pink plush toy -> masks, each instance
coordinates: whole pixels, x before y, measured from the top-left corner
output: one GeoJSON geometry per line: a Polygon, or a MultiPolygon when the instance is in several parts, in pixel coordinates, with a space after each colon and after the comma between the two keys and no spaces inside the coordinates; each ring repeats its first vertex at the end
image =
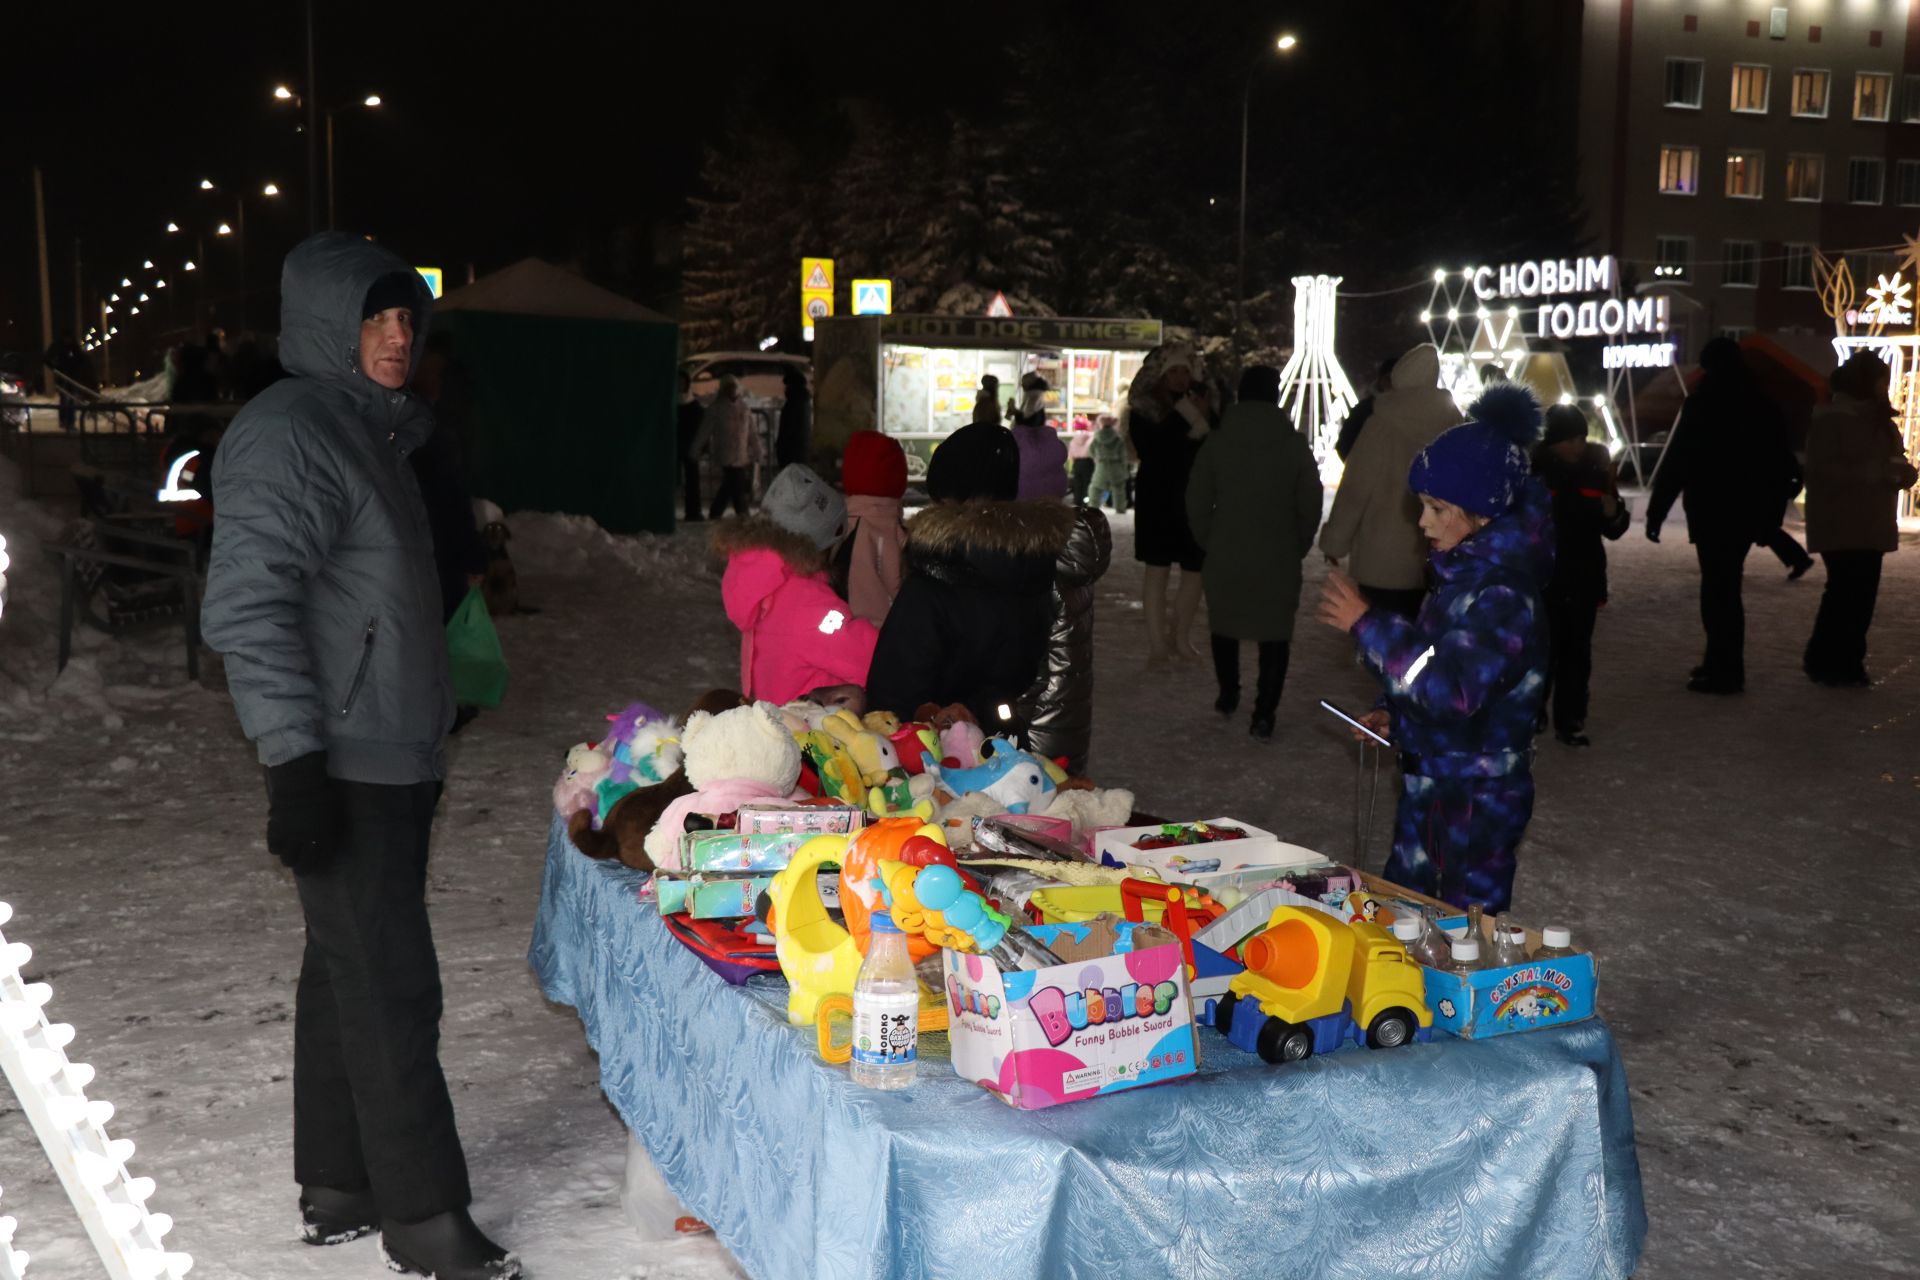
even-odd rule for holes
{"type": "Polygon", "coordinates": [[[940,732],[940,746],[943,763],[946,767],[966,769],[979,766],[985,761],[980,750],[986,739],[985,734],[977,724],[967,721],[958,721],[940,732]]]}
{"type": "Polygon", "coordinates": [[[580,810],[595,811],[597,807],[596,786],[609,772],[611,757],[604,745],[580,743],[569,750],[565,769],[553,787],[553,802],[555,811],[564,821],[580,810]]]}

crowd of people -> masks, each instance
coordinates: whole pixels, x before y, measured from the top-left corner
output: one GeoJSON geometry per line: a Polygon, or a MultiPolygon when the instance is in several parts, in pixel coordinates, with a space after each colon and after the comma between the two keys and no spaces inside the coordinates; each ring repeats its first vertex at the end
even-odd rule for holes
{"type": "MultiPolygon", "coordinates": [[[[1458,905],[1504,910],[1534,798],[1534,738],[1548,725],[1568,747],[1585,746],[1593,629],[1608,594],[1605,547],[1631,520],[1611,460],[1572,405],[1545,413],[1523,386],[1492,385],[1463,414],[1440,384],[1438,352],[1422,344],[1385,366],[1339,441],[1346,468],[1324,525],[1319,465],[1279,403],[1279,371],[1251,366],[1223,411],[1194,354],[1171,346],[1152,353],[1131,387],[1126,414],[1064,441],[1047,418],[1047,383],[1030,373],[1004,416],[997,381],[983,379],[972,421],[939,443],[925,473],[926,506],[907,517],[908,462],[898,440],[870,430],[845,441],[837,486],[816,470],[804,381],[795,375],[771,450],[780,466],[755,508],[753,473],[768,457],[735,381],[724,379],[710,405],[684,398],[677,429],[688,519],[715,519],[724,613],[740,633],[741,691],[778,704],[801,698],[915,719],[962,714],[1085,775],[1092,741],[1094,594],[1113,553],[1104,501],[1133,512],[1149,667],[1200,657],[1191,635],[1204,599],[1220,715],[1240,713],[1242,648],[1257,653],[1249,732],[1273,737],[1308,556],[1316,546],[1331,565],[1314,616],[1347,636],[1381,694],[1360,722],[1394,746],[1401,779],[1388,877],[1458,905]],[[720,489],[703,509],[697,462],[709,450],[721,469],[720,489]]],[[[430,398],[457,416],[460,396],[426,337],[432,302],[418,274],[385,247],[327,232],[303,243],[286,262],[280,354],[289,375],[248,402],[220,442],[203,635],[223,655],[236,712],[267,773],[267,847],[292,869],[307,927],[295,1024],[295,1165],[304,1238],[321,1245],[377,1231],[397,1269],[454,1280],[508,1280],[518,1265],[471,1222],[466,1166],[436,1048],[442,995],[424,901],[426,852],[453,720],[443,619],[467,580],[473,547],[442,529],[421,496],[458,490],[457,459],[432,463],[430,398]]],[[[1781,527],[1786,505],[1804,484],[1808,543],[1828,577],[1803,667],[1822,686],[1870,684],[1864,658],[1883,555],[1897,547],[1896,495],[1917,482],[1889,410],[1887,365],[1859,353],[1835,371],[1800,460],[1733,343],[1714,342],[1653,482],[1645,529],[1654,541],[1677,499],[1698,557],[1706,655],[1685,687],[1711,695],[1745,688],[1741,568],[1752,545],[1768,545],[1798,577],[1812,558],[1781,527]]]]}

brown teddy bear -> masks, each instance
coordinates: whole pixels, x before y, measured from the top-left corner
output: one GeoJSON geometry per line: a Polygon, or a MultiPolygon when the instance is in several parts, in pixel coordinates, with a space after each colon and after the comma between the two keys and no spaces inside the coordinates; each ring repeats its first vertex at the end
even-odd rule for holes
{"type": "MultiPolygon", "coordinates": [[[[617,859],[633,869],[650,872],[655,868],[644,847],[646,838],[670,804],[694,791],[683,769],[658,784],[637,789],[620,799],[608,813],[599,830],[593,830],[591,811],[575,812],[568,822],[568,835],[575,848],[590,858],[601,860],[617,859]]],[[[689,718],[695,711],[714,714],[751,704],[736,690],[716,689],[702,695],[688,711],[689,718]]]]}

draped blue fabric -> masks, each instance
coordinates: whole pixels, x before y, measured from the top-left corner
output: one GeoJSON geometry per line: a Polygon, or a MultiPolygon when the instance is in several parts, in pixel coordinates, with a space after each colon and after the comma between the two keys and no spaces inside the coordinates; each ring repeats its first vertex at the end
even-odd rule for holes
{"type": "Polygon", "coordinates": [[[917,1084],[897,1093],[860,1090],[815,1055],[812,1031],[785,1026],[783,985],[773,976],[730,988],[668,934],[653,908],[635,898],[644,876],[578,855],[555,824],[530,960],[548,999],[575,1007],[600,1058],[602,1088],[680,1198],[759,1280],[993,1276],[998,1280],[1115,1280],[1120,1277],[1474,1277],[1628,1277],[1637,1261],[1646,1227],[1624,1068],[1603,1022],[1471,1042],[1438,1035],[1433,1044],[1386,1051],[1355,1050],[1272,1068],[1203,1028],[1199,1077],[1039,1111],[1020,1112],[951,1073],[941,1036],[925,1037],[917,1084]]]}

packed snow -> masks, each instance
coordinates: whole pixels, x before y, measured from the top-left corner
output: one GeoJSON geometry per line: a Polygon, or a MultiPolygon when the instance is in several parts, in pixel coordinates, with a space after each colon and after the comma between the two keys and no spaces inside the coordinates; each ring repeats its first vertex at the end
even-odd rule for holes
{"type": "MultiPolygon", "coordinates": [[[[1797,671],[1822,573],[1792,584],[1763,551],[1748,562],[1749,693],[1711,700],[1680,691],[1699,648],[1692,559],[1677,521],[1657,547],[1633,530],[1614,552],[1614,597],[1598,628],[1591,750],[1541,743],[1538,811],[1521,856],[1515,911],[1529,922],[1564,921],[1601,958],[1601,1005],[1628,1062],[1651,1227],[1643,1278],[1905,1272],[1920,1234],[1911,1188],[1920,1159],[1911,1086],[1920,1012],[1904,962],[1920,939],[1914,868],[1920,836],[1920,544],[1888,558],[1869,664],[1881,682],[1867,691],[1817,689],[1797,671]]],[[[12,599],[0,630],[0,895],[17,909],[6,935],[34,946],[30,976],[53,984],[51,1015],[79,1028],[70,1055],[99,1069],[92,1093],[117,1105],[111,1132],[137,1141],[133,1170],[160,1183],[151,1205],[179,1221],[170,1243],[196,1255],[196,1277],[385,1276],[373,1240],[320,1250],[295,1243],[289,1139],[293,986],[301,949],[301,921],[289,878],[264,849],[262,783],[212,660],[199,686],[187,683],[176,630],[120,641],[85,632],[67,672],[53,676],[56,581],[36,546],[59,521],[20,499],[0,470],[0,529],[13,547],[12,599]]],[[[698,526],[667,538],[614,538],[577,517],[513,516],[524,615],[499,623],[514,675],[508,701],[456,737],[429,885],[446,990],[443,1054],[473,1172],[476,1220],[549,1280],[737,1276],[713,1239],[637,1231],[621,1208],[627,1134],[598,1091],[596,1066],[572,1011],[545,1004],[524,964],[546,842],[548,792],[566,748],[636,697],[667,708],[736,679],[737,651],[698,526]]],[[[1355,750],[1314,701],[1371,698],[1346,641],[1302,615],[1278,735],[1266,746],[1212,713],[1211,675],[1198,663],[1146,680],[1130,518],[1121,518],[1098,612],[1095,772],[1167,816],[1235,815],[1339,857],[1352,853],[1355,750]]],[[[23,1116],[0,1094],[0,1180],[37,1280],[102,1274],[23,1116]]],[[[1390,828],[1390,776],[1365,861],[1378,866],[1390,828]]],[[[643,1207],[656,1220],[673,1210],[656,1192],[643,1207]]],[[[1324,569],[1312,558],[1308,601],[1324,569]]]]}

